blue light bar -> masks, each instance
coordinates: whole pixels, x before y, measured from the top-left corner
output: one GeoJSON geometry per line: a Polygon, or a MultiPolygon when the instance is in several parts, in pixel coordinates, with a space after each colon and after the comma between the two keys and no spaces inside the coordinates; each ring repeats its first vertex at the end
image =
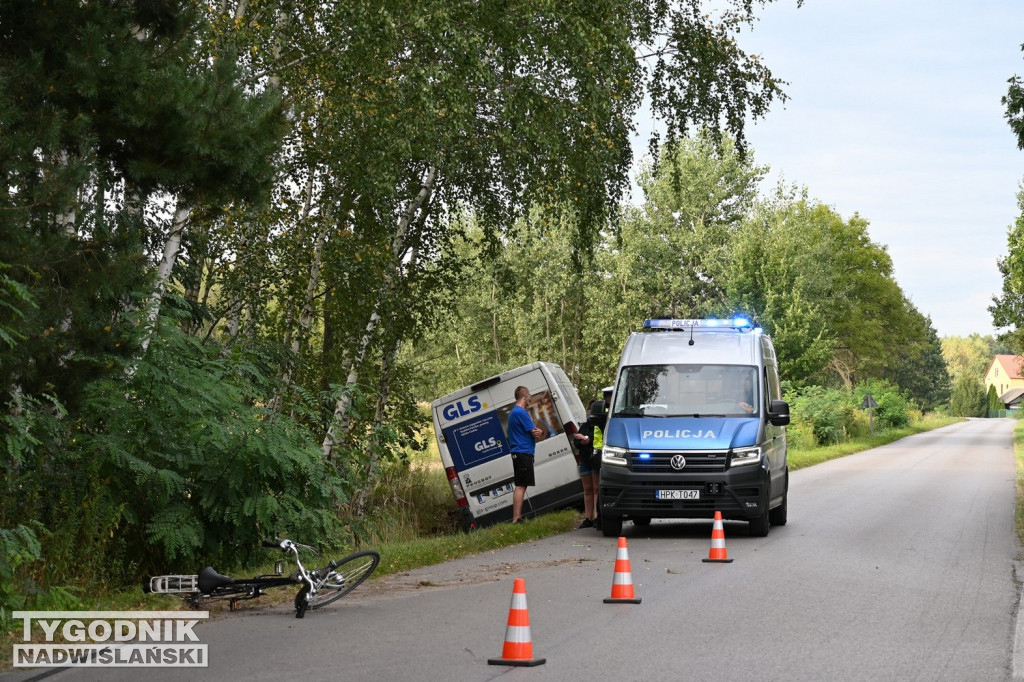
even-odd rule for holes
{"type": "Polygon", "coordinates": [[[752,327],[751,320],[738,316],[730,319],[710,318],[686,319],[648,319],[643,322],[643,329],[663,329],[674,330],[704,327],[721,327],[739,329],[748,329],[752,327]]]}

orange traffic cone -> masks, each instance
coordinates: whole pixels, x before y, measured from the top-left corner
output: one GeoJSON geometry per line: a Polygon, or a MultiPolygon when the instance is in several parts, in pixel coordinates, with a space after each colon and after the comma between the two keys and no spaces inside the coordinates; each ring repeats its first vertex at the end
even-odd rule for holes
{"type": "Polygon", "coordinates": [[[630,603],[639,604],[641,599],[635,597],[627,548],[627,542],[625,537],[619,537],[611,594],[609,598],[604,599],[604,603],[630,603]]]}
{"type": "Polygon", "coordinates": [[[708,558],[704,559],[703,562],[716,562],[725,563],[732,562],[732,559],[727,558],[727,552],[725,542],[724,528],[720,511],[715,511],[714,521],[711,538],[711,545],[708,558]]]}
{"type": "Polygon", "coordinates": [[[488,659],[488,664],[495,665],[522,666],[537,666],[547,662],[544,658],[534,659],[533,654],[528,609],[527,610],[525,580],[521,578],[516,578],[508,618],[505,639],[501,658],[488,659]]]}

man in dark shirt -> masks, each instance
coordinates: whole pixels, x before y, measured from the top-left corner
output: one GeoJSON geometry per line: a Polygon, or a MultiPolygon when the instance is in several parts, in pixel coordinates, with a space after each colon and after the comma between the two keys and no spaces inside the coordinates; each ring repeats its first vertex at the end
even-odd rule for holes
{"type": "Polygon", "coordinates": [[[531,394],[527,387],[520,386],[515,389],[515,404],[507,417],[508,435],[513,463],[514,476],[513,511],[512,524],[521,522],[522,507],[527,487],[535,485],[534,468],[535,443],[543,438],[543,431],[535,426],[526,408],[529,406],[531,394]]]}

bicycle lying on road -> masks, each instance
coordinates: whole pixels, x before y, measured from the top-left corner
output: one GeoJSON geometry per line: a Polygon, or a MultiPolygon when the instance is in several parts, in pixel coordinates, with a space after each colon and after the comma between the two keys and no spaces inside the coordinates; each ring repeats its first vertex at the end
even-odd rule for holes
{"type": "Polygon", "coordinates": [[[370,576],[379,564],[380,554],[372,549],[351,554],[337,561],[331,561],[322,568],[310,571],[301,563],[299,548],[315,553],[315,549],[286,539],[262,542],[264,547],[275,548],[294,555],[297,569],[289,575],[284,575],[284,561],[276,562],[275,573],[244,579],[236,579],[219,573],[208,565],[196,575],[169,575],[153,576],[144,581],[143,590],[148,593],[177,594],[194,608],[209,600],[227,600],[232,612],[237,602],[261,597],[266,589],[300,584],[300,588],[295,597],[296,618],[303,618],[307,609],[318,609],[335,601],[352,591],[370,576]]]}

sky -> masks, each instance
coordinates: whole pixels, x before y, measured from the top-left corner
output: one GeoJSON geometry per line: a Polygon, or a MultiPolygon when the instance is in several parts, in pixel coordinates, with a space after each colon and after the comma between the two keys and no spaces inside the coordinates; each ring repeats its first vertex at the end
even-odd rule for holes
{"type": "MultiPolygon", "coordinates": [[[[767,116],[747,126],[746,135],[756,164],[771,167],[761,192],[768,195],[778,182],[806,188],[811,198],[834,208],[846,220],[856,213],[868,221],[871,241],[886,247],[892,259],[895,279],[920,312],[930,317],[939,337],[996,334],[988,307],[1003,285],[996,261],[1007,253],[1007,231],[1021,213],[1016,199],[1024,176],[1024,154],[1005,120],[1001,100],[1013,75],[1024,75],[1024,0],[806,0],[799,9],[795,0],[778,0],[758,11],[759,21],[739,34],[740,47],[759,56],[785,84],[788,102],[774,104],[767,116]]],[[[641,123],[636,150],[644,153],[647,125],[641,123]]]]}

